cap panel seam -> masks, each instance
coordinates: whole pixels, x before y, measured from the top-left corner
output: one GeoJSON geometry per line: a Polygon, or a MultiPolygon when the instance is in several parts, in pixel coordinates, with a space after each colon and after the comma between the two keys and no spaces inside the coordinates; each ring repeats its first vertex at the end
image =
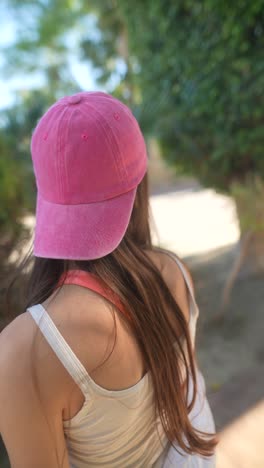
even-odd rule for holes
{"type": "MultiPolygon", "coordinates": [[[[122,181],[122,183],[125,179],[125,182],[128,178],[127,170],[126,170],[123,159],[121,156],[119,163],[120,162],[122,166],[122,175],[121,173],[119,165],[116,161],[115,152],[114,155],[115,161],[118,167],[119,173],[121,175],[122,181]]],[[[118,141],[116,136],[112,129],[112,128],[108,121],[107,122],[106,118],[104,122],[109,131],[110,131],[113,138],[112,138],[116,147],[116,149],[117,147],[120,154],[120,152],[119,147],[117,141],[118,141]]],[[[124,109],[121,110],[124,112],[124,109]]],[[[106,134],[107,136],[107,131],[106,134]]]]}
{"type": "MultiPolygon", "coordinates": [[[[125,178],[126,181],[128,178],[128,176],[126,168],[124,164],[123,158],[121,157],[119,162],[121,163],[122,169],[122,182],[125,178]]],[[[114,132],[112,131],[111,127],[107,121],[105,121],[107,127],[111,130],[114,142],[116,147],[118,147],[119,152],[120,152],[117,141],[117,138],[114,132]]],[[[119,169],[120,171],[120,168],[119,169]]]]}
{"type": "Polygon", "coordinates": [[[58,126],[57,150],[57,170],[59,183],[58,184],[60,196],[61,200],[63,197],[63,185],[62,178],[63,180],[62,174],[62,170],[61,168],[63,164],[62,160],[63,158],[61,154],[62,153],[61,148],[62,150],[62,134],[61,127],[63,123],[64,117],[64,113],[65,115],[67,111],[67,107],[66,106],[63,110],[62,114],[61,114],[58,126]]]}
{"type": "MultiPolygon", "coordinates": [[[[70,193],[69,174],[67,165],[65,162],[65,161],[67,154],[66,150],[66,146],[65,144],[65,149],[63,161],[65,174],[66,186],[66,192],[67,194],[70,193]]],[[[69,110],[70,114],[68,120],[67,136],[66,134],[65,137],[66,142],[67,142],[69,138],[69,134],[71,122],[73,115],[77,112],[76,107],[75,109],[73,105],[72,108],[73,107],[72,112],[70,108],[69,110]]]]}
{"type": "MultiPolygon", "coordinates": [[[[90,103],[85,103],[85,105],[91,108],[101,119],[101,126],[99,126],[97,121],[96,120],[95,118],[94,123],[95,124],[99,131],[103,131],[107,141],[107,145],[108,145],[110,150],[112,150],[113,156],[114,161],[116,170],[121,180],[123,181],[123,174],[121,173],[119,165],[116,160],[115,152],[111,146],[111,141],[110,143],[109,137],[106,130],[105,125],[107,122],[103,115],[90,103]]],[[[81,110],[80,108],[80,112],[83,112],[82,108],[81,110]]],[[[119,152],[119,148],[117,146],[117,148],[119,152]]],[[[113,134],[112,130],[111,131],[113,134]]]]}

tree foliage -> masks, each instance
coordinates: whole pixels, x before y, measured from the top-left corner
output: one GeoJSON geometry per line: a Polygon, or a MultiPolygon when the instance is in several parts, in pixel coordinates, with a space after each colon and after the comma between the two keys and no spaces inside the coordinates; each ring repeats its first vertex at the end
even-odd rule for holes
{"type": "Polygon", "coordinates": [[[41,0],[34,1],[28,0],[22,2],[19,0],[2,0],[14,21],[16,28],[16,33],[13,42],[2,47],[3,56],[5,57],[2,68],[2,74],[7,78],[19,74],[24,75],[26,81],[28,76],[32,76],[41,72],[42,76],[43,88],[55,97],[59,97],[69,92],[73,92],[76,88],[76,81],[72,75],[69,63],[69,57],[71,50],[74,54],[74,42],[72,37],[65,37],[65,32],[70,31],[75,25],[77,20],[82,14],[82,10],[78,6],[79,2],[72,0],[61,1],[59,0],[49,0],[45,1],[41,0]]]}
{"type": "Polygon", "coordinates": [[[49,96],[39,91],[30,92],[17,101],[15,105],[11,108],[1,112],[0,141],[0,259],[1,257],[1,248],[6,250],[9,245],[11,248],[18,238],[22,230],[23,225],[22,218],[25,214],[33,210],[35,199],[35,184],[29,150],[31,134],[36,122],[50,103],[49,96]]]}
{"type": "Polygon", "coordinates": [[[23,6],[16,0],[11,1],[21,10],[36,12],[30,32],[23,26],[15,50],[25,52],[24,62],[34,66],[35,56],[44,51],[56,58],[45,63],[48,69],[53,62],[57,75],[54,89],[62,87],[61,70],[65,70],[63,59],[71,49],[67,34],[79,33],[78,45],[75,50],[81,61],[93,63],[99,82],[132,105],[144,131],[158,137],[164,158],[180,171],[194,175],[203,183],[228,192],[234,180],[243,184],[249,173],[264,176],[264,162],[263,151],[264,135],[262,129],[264,114],[263,98],[264,80],[264,0],[229,2],[225,0],[157,0],[133,1],[119,0],[88,2],[73,0],[65,2],[50,0],[27,1],[23,6]]]}
{"type": "Polygon", "coordinates": [[[160,138],[163,154],[169,162],[185,172],[198,176],[203,183],[228,191],[233,180],[243,182],[249,173],[260,173],[264,178],[264,134],[262,129],[264,117],[264,62],[263,58],[264,42],[264,0],[233,2],[214,0],[207,0],[195,2],[190,0],[143,2],[138,1],[131,3],[121,0],[119,4],[127,20],[130,53],[138,63],[137,83],[141,93],[144,125],[160,138]]]}

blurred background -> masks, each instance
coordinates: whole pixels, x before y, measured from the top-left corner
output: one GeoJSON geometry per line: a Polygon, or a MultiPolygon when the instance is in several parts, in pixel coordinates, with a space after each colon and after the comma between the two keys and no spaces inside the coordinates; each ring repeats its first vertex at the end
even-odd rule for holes
{"type": "MultiPolygon", "coordinates": [[[[242,0],[235,2],[224,0],[99,0],[95,2],[82,0],[1,0],[0,7],[0,286],[0,324],[2,329],[7,322],[3,298],[7,279],[15,270],[30,244],[34,226],[35,188],[29,149],[32,130],[45,110],[58,98],[82,90],[101,90],[110,92],[130,106],[139,122],[148,145],[151,201],[154,224],[153,234],[155,243],[173,250],[183,258],[193,275],[200,314],[197,331],[197,347],[198,359],[206,380],[208,397],[221,438],[217,451],[217,468],[264,468],[264,408],[264,152],[264,0],[242,0]]],[[[22,274],[12,298],[12,312],[14,316],[23,312],[23,284],[25,278],[22,274]]],[[[1,443],[0,466],[9,467],[4,448],[1,443]]]]}

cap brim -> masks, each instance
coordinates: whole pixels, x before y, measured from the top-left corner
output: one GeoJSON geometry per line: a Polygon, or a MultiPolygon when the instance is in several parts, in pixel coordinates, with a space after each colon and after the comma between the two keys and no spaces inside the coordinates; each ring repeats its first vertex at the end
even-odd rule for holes
{"type": "Polygon", "coordinates": [[[56,204],[45,200],[38,192],[37,198],[36,217],[36,223],[34,243],[34,255],[39,257],[59,259],[82,260],[90,260],[102,257],[112,252],[120,243],[127,229],[131,215],[135,198],[137,188],[134,189],[120,196],[96,203],[73,205],[56,204]]]}

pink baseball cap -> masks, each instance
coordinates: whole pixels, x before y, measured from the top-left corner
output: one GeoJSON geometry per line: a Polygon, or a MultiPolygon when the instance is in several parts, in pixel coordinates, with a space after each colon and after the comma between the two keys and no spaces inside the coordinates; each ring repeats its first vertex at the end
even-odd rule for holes
{"type": "Polygon", "coordinates": [[[36,222],[33,252],[35,256],[49,258],[83,260],[100,258],[112,252],[120,243],[127,229],[131,215],[137,188],[147,171],[147,154],[144,139],[137,122],[129,108],[112,96],[103,92],[81,92],[74,95],[64,97],[51,106],[40,120],[33,133],[31,144],[32,159],[37,188],[36,222]]]}

